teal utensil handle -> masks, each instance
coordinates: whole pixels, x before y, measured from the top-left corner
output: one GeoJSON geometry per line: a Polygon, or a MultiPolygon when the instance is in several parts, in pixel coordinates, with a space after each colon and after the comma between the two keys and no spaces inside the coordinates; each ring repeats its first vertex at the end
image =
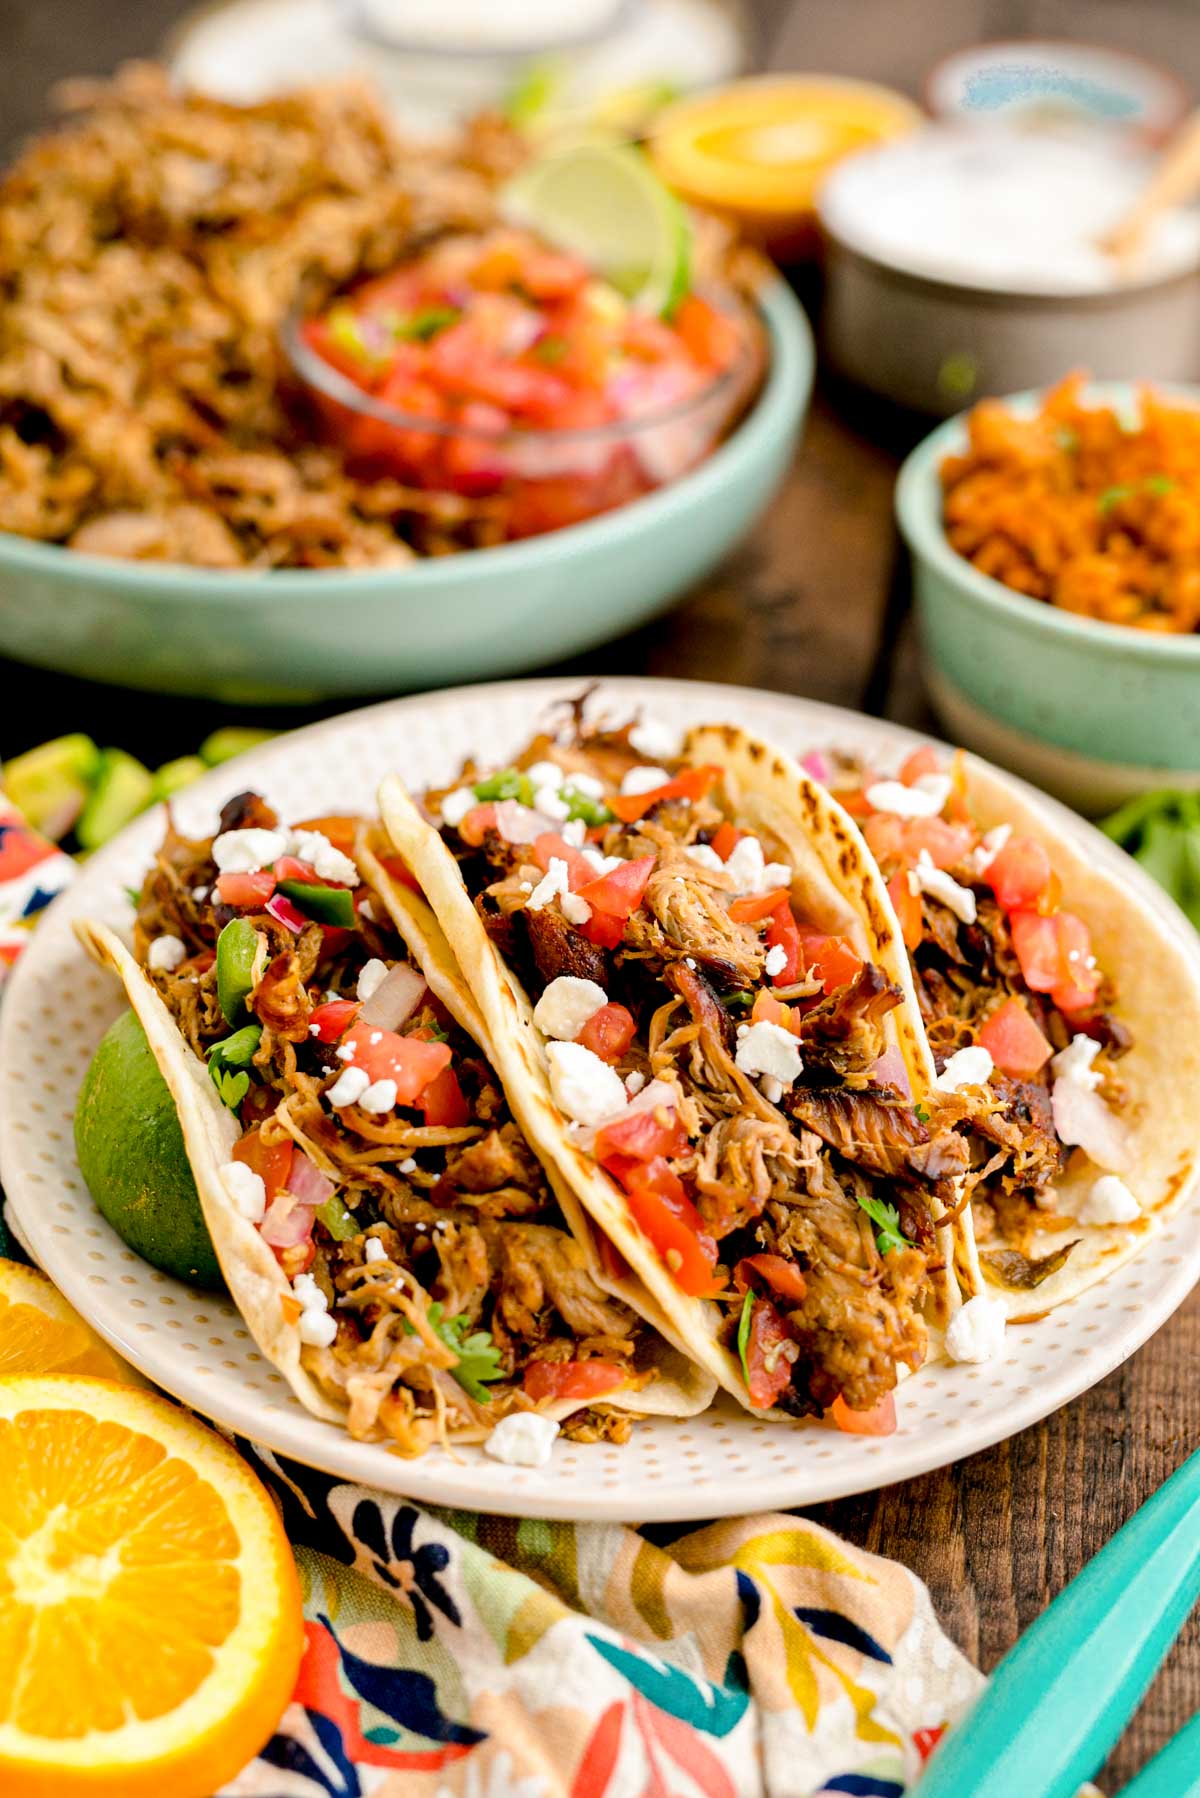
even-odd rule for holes
{"type": "Polygon", "coordinates": [[[1002,1661],[972,1711],[939,1745],[913,1798],[1068,1798],[1103,1763],[1200,1593],[1200,1454],[1194,1454],[1083,1570],[1002,1661]]]}
{"type": "Polygon", "coordinates": [[[1122,1792],[1118,1798],[1200,1798],[1200,1713],[1197,1713],[1122,1792]]]}

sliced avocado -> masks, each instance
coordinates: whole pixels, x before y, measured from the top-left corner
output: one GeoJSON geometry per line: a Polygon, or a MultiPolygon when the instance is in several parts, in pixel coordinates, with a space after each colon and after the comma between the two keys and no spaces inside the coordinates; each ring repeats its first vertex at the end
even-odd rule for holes
{"type": "Polygon", "coordinates": [[[154,801],[164,801],[188,786],[207,771],[207,765],[197,754],[178,758],[161,765],[154,773],[154,801]]]}
{"type": "Polygon", "coordinates": [[[214,767],[276,736],[278,732],[262,727],[233,726],[221,728],[214,732],[200,745],[199,756],[208,767],[214,767]]]}
{"type": "Polygon", "coordinates": [[[81,847],[86,850],[94,850],[111,838],[154,800],[154,777],[142,763],[120,749],[105,749],[102,753],[100,770],[94,786],[76,826],[76,834],[81,847]]]}
{"type": "Polygon", "coordinates": [[[3,781],[5,792],[33,829],[56,841],[71,829],[85,807],[92,784],[100,769],[102,755],[90,737],[77,733],[46,742],[5,763],[3,781]]]}
{"type": "Polygon", "coordinates": [[[223,929],[218,939],[216,963],[218,998],[222,1014],[231,1026],[237,1028],[245,1022],[248,1016],[246,1001],[255,984],[260,951],[265,952],[265,940],[246,918],[233,918],[223,929]]]}

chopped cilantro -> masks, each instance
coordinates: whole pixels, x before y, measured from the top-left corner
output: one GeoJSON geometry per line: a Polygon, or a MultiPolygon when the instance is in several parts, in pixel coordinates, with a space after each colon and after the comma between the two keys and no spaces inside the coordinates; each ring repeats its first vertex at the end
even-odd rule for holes
{"type": "Polygon", "coordinates": [[[876,1226],[876,1245],[881,1255],[886,1255],[895,1248],[912,1246],[911,1241],[900,1231],[898,1210],[896,1206],[874,1197],[858,1196],[858,1204],[876,1226]]]}
{"type": "Polygon", "coordinates": [[[750,1375],[746,1358],[746,1353],[749,1341],[751,1326],[754,1297],[752,1290],[747,1290],[744,1297],[737,1335],[737,1348],[747,1386],[750,1384],[750,1375]]]}
{"type": "Polygon", "coordinates": [[[533,354],[540,363],[547,366],[555,366],[563,361],[568,352],[569,346],[566,339],[559,335],[548,334],[533,345],[533,354]]]}
{"type": "Polygon", "coordinates": [[[568,807],[568,820],[582,820],[589,828],[609,823],[613,820],[614,814],[605,803],[566,785],[561,789],[560,796],[562,800],[568,807]]]}
{"type": "Polygon", "coordinates": [[[249,1090],[250,1084],[250,1077],[245,1071],[235,1074],[220,1070],[214,1063],[210,1063],[210,1073],[222,1102],[230,1111],[236,1111],[249,1090]]]}
{"type": "Polygon", "coordinates": [[[388,322],[393,335],[402,340],[425,342],[458,321],[461,315],[459,309],[447,306],[430,306],[416,311],[408,315],[396,315],[388,322]]]}
{"type": "Polygon", "coordinates": [[[522,804],[532,807],[534,802],[533,786],[528,774],[511,767],[494,774],[475,784],[473,790],[477,799],[483,802],[516,799],[522,804]]]}
{"type": "Polygon", "coordinates": [[[429,1306],[427,1317],[432,1328],[446,1346],[459,1357],[457,1366],[450,1370],[454,1378],[473,1400],[480,1403],[490,1403],[490,1395],[483,1384],[501,1379],[504,1375],[499,1363],[499,1352],[489,1332],[477,1331],[465,1337],[466,1316],[445,1317],[442,1301],[436,1301],[429,1306]]]}
{"type": "Polygon", "coordinates": [[[224,1104],[231,1110],[236,1109],[249,1090],[250,1076],[244,1071],[251,1061],[261,1039],[262,1027],[259,1023],[252,1023],[212,1046],[208,1052],[209,1073],[224,1104]]]}
{"type": "Polygon", "coordinates": [[[135,909],[139,906],[141,893],[140,889],[129,886],[122,888],[130,903],[135,909]]]}
{"type": "Polygon", "coordinates": [[[914,1114],[920,1122],[925,1123],[929,1122],[931,1114],[929,1108],[922,1104],[917,1104],[914,1108],[914,1114]]]}
{"type": "Polygon", "coordinates": [[[1143,490],[1155,496],[1161,496],[1174,490],[1177,484],[1174,480],[1164,474],[1159,473],[1146,477],[1142,483],[1143,490]]]}
{"type": "Polygon", "coordinates": [[[1118,503],[1132,495],[1134,489],[1127,485],[1114,485],[1104,490],[1098,497],[1096,503],[1098,511],[1104,516],[1111,512],[1118,503]]]}

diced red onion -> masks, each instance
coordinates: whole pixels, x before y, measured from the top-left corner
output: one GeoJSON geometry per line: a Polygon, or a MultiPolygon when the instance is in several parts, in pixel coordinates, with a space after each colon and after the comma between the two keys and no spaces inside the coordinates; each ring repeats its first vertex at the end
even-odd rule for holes
{"type": "Polygon", "coordinates": [[[542,834],[555,831],[558,827],[555,822],[539,812],[512,799],[496,802],[495,811],[495,829],[508,842],[516,845],[531,843],[542,834]]]}
{"type": "Polygon", "coordinates": [[[906,1100],[911,1100],[912,1094],[908,1073],[903,1057],[898,1047],[892,1045],[870,1065],[869,1071],[877,1085],[893,1088],[906,1100]]]}
{"type": "Polygon", "coordinates": [[[317,1207],[326,1201],[336,1190],[334,1185],[314,1164],[304,1153],[298,1151],[294,1153],[288,1178],[288,1190],[293,1198],[303,1206],[317,1207]]]}
{"type": "Polygon", "coordinates": [[[426,983],[423,975],[408,963],[399,962],[391,968],[379,986],[363,1004],[359,1017],[360,1023],[394,1033],[417,1008],[426,990],[426,983]]]}
{"type": "Polygon", "coordinates": [[[259,1227],[261,1237],[274,1249],[292,1248],[308,1241],[312,1233],[314,1222],[314,1209],[311,1205],[298,1202],[292,1194],[286,1192],[279,1194],[268,1208],[259,1227]]]}
{"type": "Polygon", "coordinates": [[[832,770],[828,760],[822,751],[816,750],[808,753],[801,758],[801,766],[816,780],[822,784],[828,785],[832,777],[832,770]]]}
{"type": "Polygon", "coordinates": [[[1070,1079],[1057,1079],[1054,1084],[1051,1097],[1055,1129],[1063,1143],[1082,1148],[1093,1162],[1110,1171],[1119,1172],[1128,1164],[1127,1146],[1119,1122],[1098,1092],[1070,1079]]]}
{"type": "Polygon", "coordinates": [[[308,921],[295,905],[286,895],[276,892],[267,903],[265,907],[266,912],[287,928],[297,934],[301,932],[308,921]]]}

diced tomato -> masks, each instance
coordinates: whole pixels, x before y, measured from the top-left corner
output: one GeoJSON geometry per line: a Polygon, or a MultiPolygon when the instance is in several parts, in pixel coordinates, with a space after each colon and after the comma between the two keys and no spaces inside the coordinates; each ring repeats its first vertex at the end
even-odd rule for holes
{"type": "Polygon", "coordinates": [[[755,1273],[781,1297],[800,1302],[807,1296],[807,1285],[802,1271],[781,1255],[763,1252],[738,1260],[734,1272],[734,1283],[743,1292],[749,1284],[749,1272],[755,1273]]]}
{"type": "Polygon", "coordinates": [[[997,853],[987,868],[984,878],[992,888],[998,903],[1006,912],[1019,908],[1035,908],[1050,884],[1052,869],[1046,851],[1033,838],[1011,838],[997,853]]]}
{"type": "Polygon", "coordinates": [[[613,1391],[625,1382],[625,1371],[615,1363],[599,1359],[577,1361],[551,1362],[542,1360],[534,1361],[526,1370],[523,1381],[524,1393],[536,1402],[559,1399],[589,1400],[613,1391]]]}
{"type": "Polygon", "coordinates": [[[324,962],[337,956],[355,934],[352,930],[336,926],[323,925],[319,961],[324,962]]]}
{"type": "Polygon", "coordinates": [[[940,772],[939,758],[936,750],[931,746],[925,745],[911,752],[902,763],[898,775],[900,782],[907,786],[913,786],[922,777],[940,772]]]}
{"type": "Polygon", "coordinates": [[[638,1162],[647,1162],[659,1157],[674,1157],[685,1153],[688,1147],[687,1133],[674,1108],[657,1107],[653,1109],[630,1110],[597,1130],[594,1147],[595,1158],[603,1165],[616,1158],[630,1158],[638,1162]]]}
{"type": "Polygon", "coordinates": [[[752,1408],[769,1409],[791,1382],[793,1359],[783,1351],[790,1340],[786,1327],[772,1303],[764,1298],[755,1298],[752,1306],[750,1328],[745,1350],[748,1397],[752,1408]]]}
{"type": "Polygon", "coordinates": [[[822,982],[824,993],[830,994],[839,988],[848,985],[858,977],[863,965],[862,959],[844,937],[801,932],[801,957],[805,970],[815,972],[822,982]]]}
{"type": "Polygon", "coordinates": [[[627,1204],[632,1218],[660,1256],[680,1289],[689,1296],[712,1297],[724,1288],[714,1275],[718,1252],[716,1243],[704,1230],[702,1220],[665,1160],[657,1159],[636,1170],[640,1176],[627,1188],[627,1204]]]}
{"type": "Polygon", "coordinates": [[[260,1127],[256,1127],[243,1135],[233,1146],[233,1159],[250,1167],[263,1181],[268,1206],[285,1187],[291,1170],[294,1148],[292,1141],[286,1138],[280,1143],[264,1144],[260,1127]]]}
{"type": "Polygon", "coordinates": [[[631,823],[640,819],[655,805],[661,801],[674,798],[682,798],[694,803],[704,797],[723,771],[717,765],[703,765],[688,769],[663,785],[646,793],[613,796],[608,801],[610,808],[621,821],[631,823]]]}
{"type": "Polygon", "coordinates": [[[248,873],[225,873],[220,875],[216,884],[217,897],[220,903],[240,910],[261,909],[274,893],[277,880],[276,874],[267,868],[248,873]]]}
{"type": "Polygon", "coordinates": [[[728,909],[728,915],[732,921],[752,923],[757,922],[771,915],[781,904],[786,905],[789,900],[788,888],[777,888],[761,894],[743,896],[733,900],[728,909]]]}
{"type": "Polygon", "coordinates": [[[1037,1072],[1051,1056],[1052,1048],[1020,999],[1014,996],[992,1013],[978,1033],[978,1041],[990,1054],[996,1067],[1002,1071],[1018,1077],[1027,1077],[1037,1072]]]}
{"type": "Polygon", "coordinates": [[[1062,980],[1063,968],[1060,953],[1058,919],[1032,910],[1018,909],[1009,914],[1009,923],[1014,949],[1027,985],[1035,992],[1050,992],[1062,980]]]}
{"type": "Polygon", "coordinates": [[[579,891],[596,880],[596,869],[579,850],[566,842],[559,833],[545,832],[537,837],[532,846],[533,859],[544,872],[548,872],[551,859],[561,859],[567,866],[569,888],[573,891],[579,891]]]}
{"type": "Polygon", "coordinates": [[[839,1429],[847,1433],[874,1436],[884,1436],[896,1433],[897,1421],[894,1393],[889,1392],[875,1407],[867,1411],[853,1411],[839,1394],[835,1399],[828,1414],[839,1429]]]}
{"type": "Polygon", "coordinates": [[[771,977],[774,985],[785,986],[795,982],[801,977],[803,950],[801,933],[792,911],[788,895],[784,894],[772,912],[771,921],[766,934],[768,950],[781,947],[785,955],[784,965],[771,977]]]}
{"type": "Polygon", "coordinates": [[[458,1128],[471,1122],[470,1110],[453,1067],[447,1066],[428,1083],[421,1093],[419,1101],[426,1125],[458,1128]]]}
{"type": "Polygon", "coordinates": [[[446,1043],[425,1041],[416,1036],[402,1037],[395,1033],[377,1029],[359,1022],[344,1037],[344,1046],[353,1048],[352,1064],[366,1072],[372,1082],[388,1079],[396,1082],[398,1105],[413,1105],[426,1088],[452,1062],[451,1050],[446,1043]]]}
{"type": "Polygon", "coordinates": [[[764,989],[758,989],[750,1015],[752,1022],[771,1022],[799,1036],[802,1028],[802,1019],[800,1013],[777,999],[764,989]]]}
{"type": "Polygon", "coordinates": [[[610,1002],[598,1010],[586,1023],[575,1040],[609,1063],[617,1063],[628,1049],[636,1033],[636,1023],[626,1007],[616,1002],[610,1002]]]}
{"type": "Polygon", "coordinates": [[[722,370],[731,366],[739,353],[740,335],[734,321],[695,293],[690,293],[679,303],[671,321],[691,354],[702,366],[714,370],[722,370]]]}
{"type": "Polygon", "coordinates": [[[594,911],[622,919],[628,918],[640,904],[657,861],[655,853],[623,862],[617,867],[598,877],[589,868],[592,878],[577,889],[578,895],[590,905],[594,911]]]}
{"type": "Polygon", "coordinates": [[[569,298],[579,293],[589,280],[590,272],[585,262],[565,253],[547,250],[540,250],[535,253],[521,252],[517,284],[533,298],[544,301],[551,301],[569,298]]]}
{"type": "Polygon", "coordinates": [[[580,933],[595,945],[604,949],[614,949],[623,939],[626,918],[594,911],[592,916],[578,927],[580,933]]]}
{"type": "Polygon", "coordinates": [[[887,891],[897,915],[904,944],[908,950],[913,951],[920,945],[923,935],[923,908],[920,893],[913,893],[908,885],[907,870],[900,869],[887,883],[887,891]]]}
{"type": "Polygon", "coordinates": [[[419,894],[421,890],[419,883],[403,859],[397,854],[378,857],[381,866],[392,880],[401,886],[419,894]]]}
{"type": "Polygon", "coordinates": [[[1060,979],[1051,990],[1052,1001],[1064,1013],[1071,1014],[1086,1010],[1094,1004],[1101,980],[1100,971],[1095,965],[1090,932],[1083,920],[1071,912],[1061,910],[1054,919],[1058,928],[1060,979]]]}
{"type": "Polygon", "coordinates": [[[277,881],[293,881],[308,884],[337,885],[342,883],[323,881],[311,864],[289,854],[279,858],[274,865],[274,873],[277,881]]]}
{"type": "Polygon", "coordinates": [[[885,866],[894,860],[914,867],[923,849],[936,867],[946,869],[955,866],[975,845],[978,836],[972,825],[960,823],[950,823],[939,817],[902,819],[887,813],[872,813],[863,824],[864,836],[875,860],[885,866]]]}
{"type": "Polygon", "coordinates": [[[360,819],[350,816],[328,815],[308,819],[295,825],[293,829],[322,834],[335,847],[345,854],[351,856],[360,823],[360,819]]]}
{"type": "Polygon", "coordinates": [[[467,812],[457,827],[457,833],[465,843],[473,847],[481,846],[487,831],[496,828],[496,802],[486,802],[474,807],[467,812]]]}
{"type": "Polygon", "coordinates": [[[309,1033],[323,1043],[331,1044],[338,1041],[356,1017],[360,1008],[356,1001],[342,999],[329,1001],[315,1008],[309,1015],[309,1033]]]}
{"type": "Polygon", "coordinates": [[[711,846],[722,861],[727,861],[734,848],[745,834],[729,821],[723,821],[712,837],[711,846]]]}

